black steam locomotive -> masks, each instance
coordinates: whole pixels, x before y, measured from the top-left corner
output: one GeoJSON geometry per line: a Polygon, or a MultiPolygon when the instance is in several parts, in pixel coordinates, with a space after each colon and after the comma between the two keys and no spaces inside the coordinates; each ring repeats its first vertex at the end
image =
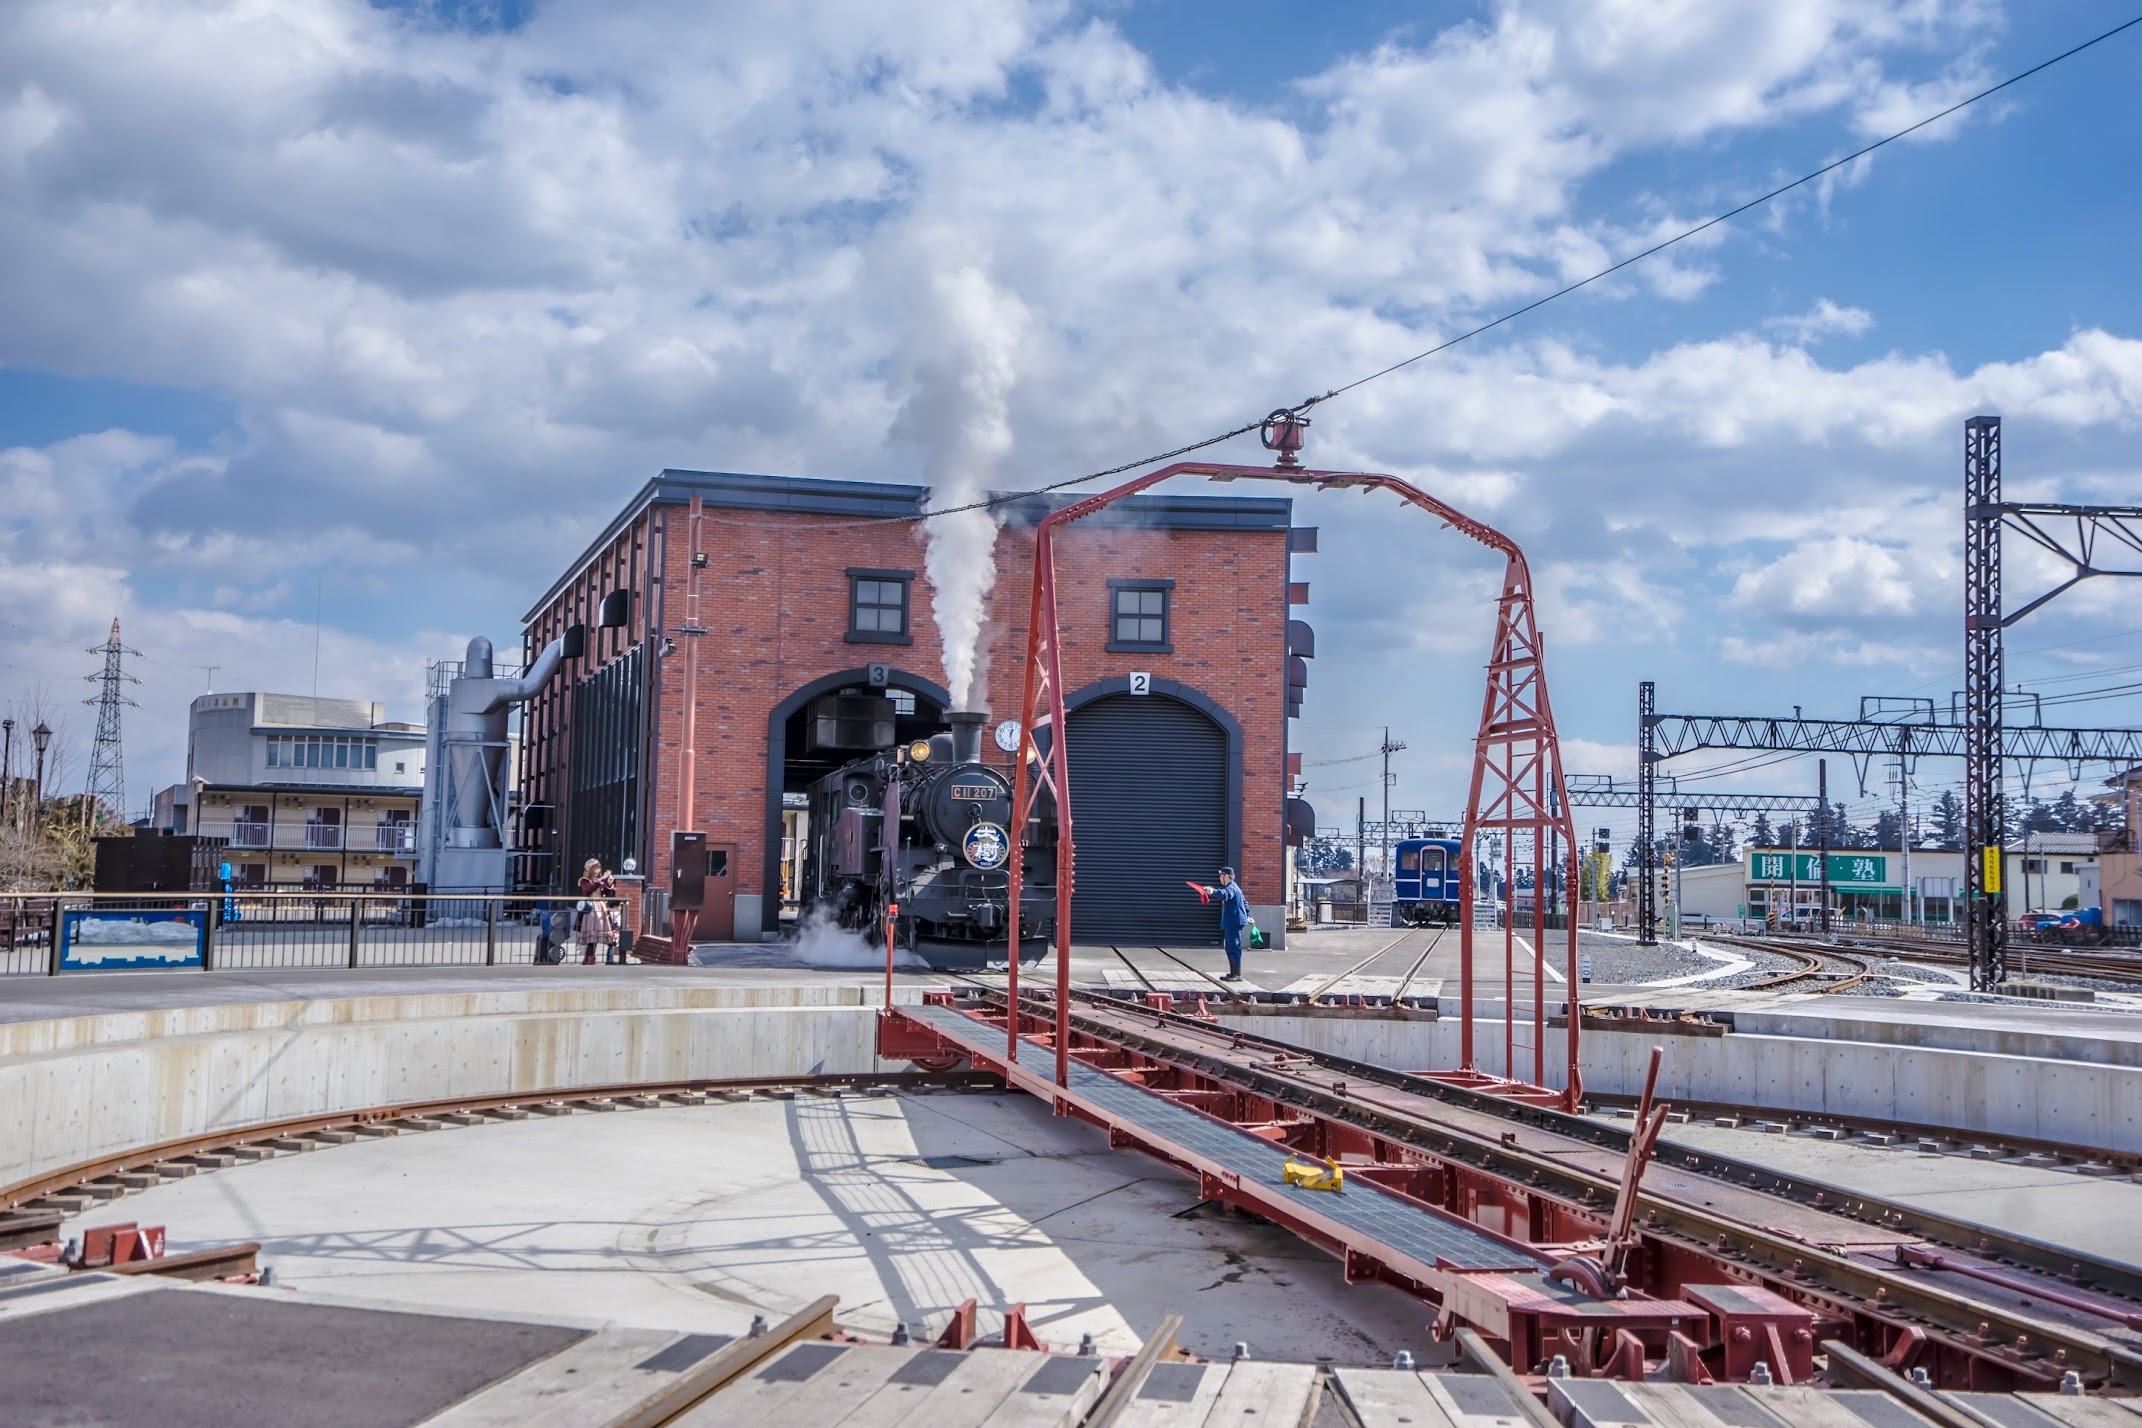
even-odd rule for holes
{"type": "MultiPolygon", "coordinates": [[[[952,731],[856,760],[819,780],[810,788],[808,844],[805,851],[803,901],[879,946],[883,944],[885,906],[896,905],[895,945],[939,970],[974,970],[1008,961],[1013,917],[1008,905],[1013,793],[1007,776],[980,763],[981,712],[947,714],[952,731]]],[[[1021,962],[1039,960],[1055,933],[1056,859],[1052,817],[1042,808],[1025,852],[1017,938],[1021,962]]]]}

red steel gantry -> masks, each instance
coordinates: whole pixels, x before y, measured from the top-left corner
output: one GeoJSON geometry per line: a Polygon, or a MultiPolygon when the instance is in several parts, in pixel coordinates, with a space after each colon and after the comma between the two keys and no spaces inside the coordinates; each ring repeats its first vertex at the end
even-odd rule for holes
{"type": "MultiPolygon", "coordinates": [[[[1284,481],[1325,490],[1387,490],[1504,557],[1506,565],[1485,689],[1461,849],[1461,1065],[1442,1077],[1464,1085],[1571,1110],[1579,1099],[1576,920],[1577,852],[1525,555],[1514,539],[1400,478],[1382,473],[1306,470],[1296,460],[1309,421],[1283,410],[1265,422],[1263,443],[1279,455],[1271,468],[1180,461],[1048,513],[1037,528],[1014,801],[1008,906],[1018,909],[1023,882],[1025,832],[1043,788],[1052,796],[1058,831],[1055,1030],[1056,1085],[1069,1086],[1071,910],[1075,863],[1054,545],[1060,528],[1177,476],[1284,481]],[[1532,874],[1530,1042],[1519,1041],[1513,895],[1504,916],[1503,1056],[1500,1075],[1480,1070],[1475,1044],[1474,905],[1477,884],[1472,865],[1477,834],[1499,835],[1513,894],[1519,857],[1529,858],[1532,874]],[[1545,983],[1546,873],[1559,859],[1567,898],[1565,1083],[1559,1090],[1546,1087],[1546,1036],[1549,1020],[1545,983]]],[[[1008,957],[1011,1005],[1018,1006],[1019,960],[1008,957]]],[[[1007,1056],[1015,1056],[1022,1017],[1009,1016],[1007,1056]]]]}

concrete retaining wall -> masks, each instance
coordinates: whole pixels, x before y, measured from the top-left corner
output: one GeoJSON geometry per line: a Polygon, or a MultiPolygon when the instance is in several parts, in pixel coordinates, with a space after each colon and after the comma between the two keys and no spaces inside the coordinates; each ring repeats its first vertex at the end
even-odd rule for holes
{"type": "Polygon", "coordinates": [[[848,985],[687,989],[556,989],[272,1002],[127,1013],[0,1025],[0,1183],[9,1183],[127,1149],[291,1117],[448,1097],[575,1089],[628,1082],[852,1073],[907,1069],[904,1063],[880,1063],[873,1052],[877,993],[848,985]]]}
{"type": "MultiPolygon", "coordinates": [[[[1662,1097],[1815,1115],[1836,1115],[1944,1128],[1959,1133],[2034,1139],[2088,1149],[2142,1152],[2142,1068],[1932,1047],[1738,1033],[1715,1037],[1586,1031],[1579,1062],[1587,1090],[1606,1094],[1639,1095],[1652,1045],[1664,1047],[1660,1083],[1662,1097]]],[[[1354,1059],[1406,1070],[1453,1067],[1458,1063],[1458,1021],[1414,1022],[1259,1016],[1223,1022],[1354,1059]]],[[[1475,1024],[1482,1070],[1500,1070],[1501,1022],[1475,1024]]],[[[1557,1040],[1548,1048],[1549,1084],[1560,1084],[1557,1040]]]]}

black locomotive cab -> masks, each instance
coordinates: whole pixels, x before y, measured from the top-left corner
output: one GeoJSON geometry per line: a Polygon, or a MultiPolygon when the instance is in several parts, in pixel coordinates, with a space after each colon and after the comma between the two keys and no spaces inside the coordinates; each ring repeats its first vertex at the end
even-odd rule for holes
{"type": "MultiPolygon", "coordinates": [[[[853,761],[818,781],[811,789],[804,879],[806,904],[877,944],[883,942],[887,906],[896,907],[895,945],[939,970],[972,970],[1008,961],[1014,915],[1008,901],[1013,793],[1009,777],[980,762],[981,713],[961,712],[947,715],[952,731],[853,761]]],[[[1017,942],[1021,961],[1039,960],[1054,932],[1056,867],[1054,843],[1039,832],[1054,821],[1043,817],[1028,828],[1017,942]]]]}

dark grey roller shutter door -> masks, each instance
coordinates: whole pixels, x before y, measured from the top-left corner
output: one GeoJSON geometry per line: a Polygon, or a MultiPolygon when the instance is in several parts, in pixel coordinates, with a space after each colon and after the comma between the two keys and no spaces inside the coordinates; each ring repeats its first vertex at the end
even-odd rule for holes
{"type": "Polygon", "coordinates": [[[1076,852],[1072,931],[1074,941],[1152,944],[1217,944],[1219,915],[1184,884],[1188,880],[1211,884],[1217,868],[1227,862],[1227,741],[1224,731],[1196,708],[1166,696],[1120,694],[1098,699],[1070,712],[1068,745],[1076,852]]]}

